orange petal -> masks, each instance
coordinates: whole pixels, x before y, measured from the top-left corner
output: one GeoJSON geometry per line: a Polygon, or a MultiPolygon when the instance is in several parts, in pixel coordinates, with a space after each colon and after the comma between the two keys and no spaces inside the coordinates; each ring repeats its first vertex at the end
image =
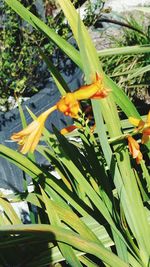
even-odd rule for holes
{"type": "Polygon", "coordinates": [[[38,126],[38,122],[36,120],[31,123],[24,129],[17,133],[14,133],[11,137],[11,139],[15,141],[20,140],[23,136],[27,136],[28,135],[33,131],[34,131],[34,129],[38,126]]]}
{"type": "Polygon", "coordinates": [[[102,78],[97,74],[99,73],[96,73],[95,80],[96,81],[88,85],[85,85],[81,87],[77,90],[74,93],[75,98],[78,100],[90,99],[91,98],[99,91],[103,91],[104,87],[103,89],[103,85],[102,78]]]}
{"type": "Polygon", "coordinates": [[[35,150],[39,142],[44,129],[44,124],[39,126],[41,127],[38,129],[38,132],[37,130],[34,138],[32,141],[32,143],[30,147],[30,151],[32,154],[35,150]]]}
{"type": "Polygon", "coordinates": [[[111,92],[111,90],[109,89],[102,89],[104,90],[100,90],[95,93],[91,98],[92,99],[102,99],[108,96],[109,92],[111,92]]]}
{"type": "Polygon", "coordinates": [[[144,136],[145,135],[150,136],[150,127],[145,129],[143,131],[144,136]]]}
{"type": "Polygon", "coordinates": [[[139,144],[137,142],[132,136],[128,136],[128,144],[129,150],[133,158],[136,159],[137,164],[139,164],[143,157],[142,153],[141,153],[139,144]]]}
{"type": "Polygon", "coordinates": [[[17,133],[14,133],[11,137],[12,140],[17,141],[19,142],[17,143],[21,146],[21,150],[20,151],[24,154],[25,154],[29,151],[33,153],[40,139],[44,126],[45,121],[50,114],[55,110],[56,110],[57,106],[55,105],[44,112],[35,120],[31,123],[24,129],[21,131],[17,133]]]}
{"type": "Polygon", "coordinates": [[[44,128],[44,122],[41,123],[40,122],[38,126],[27,138],[26,136],[26,140],[25,140],[23,145],[21,147],[21,153],[26,154],[29,150],[32,154],[36,148],[37,144],[38,144],[44,128]]]}
{"type": "Polygon", "coordinates": [[[136,160],[137,164],[139,164],[143,158],[143,156],[141,152],[139,150],[138,157],[137,155],[136,160]]]}
{"type": "Polygon", "coordinates": [[[148,112],[146,123],[150,123],[150,110],[149,113],[148,112]]]}
{"type": "Polygon", "coordinates": [[[147,143],[150,139],[150,128],[146,129],[143,131],[143,133],[141,143],[143,144],[147,143]]]}
{"type": "Polygon", "coordinates": [[[141,120],[133,117],[129,117],[129,121],[132,125],[137,126],[139,125],[140,121],[141,120]]]}
{"type": "Polygon", "coordinates": [[[62,135],[68,134],[69,133],[78,128],[78,127],[74,125],[69,125],[71,126],[68,126],[64,128],[60,131],[62,135]]]}
{"type": "Polygon", "coordinates": [[[57,109],[61,112],[65,114],[66,116],[70,116],[74,118],[77,118],[78,117],[78,113],[80,108],[79,103],[75,97],[73,93],[69,93],[67,94],[62,98],[58,101],[57,105],[57,109]]]}
{"type": "Polygon", "coordinates": [[[140,150],[140,147],[136,140],[130,136],[128,136],[128,142],[129,150],[131,154],[133,157],[134,158],[136,158],[137,157],[140,150]]]}

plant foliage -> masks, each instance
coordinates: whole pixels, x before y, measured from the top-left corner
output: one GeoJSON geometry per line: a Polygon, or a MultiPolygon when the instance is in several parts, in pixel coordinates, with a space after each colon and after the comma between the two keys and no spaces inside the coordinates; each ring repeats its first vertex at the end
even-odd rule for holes
{"type": "MultiPolygon", "coordinates": [[[[45,34],[55,43],[80,67],[85,76],[86,84],[74,92],[68,93],[68,88],[61,76],[45,56],[42,47],[40,49],[42,57],[48,65],[59,89],[63,96],[50,111],[56,109],[62,112],[76,115],[76,109],[79,116],[75,116],[74,123],[76,131],[64,136],[53,125],[53,134],[44,129],[43,120],[45,113],[37,118],[29,109],[30,114],[34,122],[16,135],[20,145],[29,144],[34,134],[33,144],[40,138],[36,126],[43,131],[42,143],[38,145],[36,149],[47,161],[54,171],[41,166],[36,161],[36,155],[30,153],[26,156],[0,144],[0,155],[14,164],[32,178],[34,190],[30,193],[27,186],[23,193],[15,193],[8,196],[1,195],[0,202],[4,212],[0,217],[0,230],[1,234],[0,247],[2,252],[0,256],[4,266],[12,264],[17,265],[13,255],[17,251],[20,266],[46,266],[58,263],[76,267],[86,266],[137,267],[148,267],[150,256],[150,244],[149,240],[150,232],[149,220],[150,216],[149,205],[150,181],[149,170],[149,141],[145,138],[149,137],[150,122],[149,114],[145,118],[141,118],[135,107],[126,94],[104,72],[97,52],[85,26],[70,0],[57,0],[66,17],[78,46],[78,50],[57,34],[42,21],[34,15],[17,0],[4,0],[8,5],[37,30],[41,31],[45,34]],[[23,225],[10,203],[23,200],[28,204],[31,224],[23,225]],[[93,111],[93,120],[96,125],[95,128],[91,127],[91,116],[86,118],[86,112],[82,111],[82,101],[88,100],[93,111]],[[118,106],[127,117],[131,116],[130,121],[133,125],[127,121],[121,121],[118,115],[118,106]],[[37,213],[32,213],[31,205],[36,207],[37,213]],[[11,255],[11,261],[6,257],[6,252],[11,255]],[[80,110],[78,104],[78,99],[81,103],[80,110]],[[135,129],[133,123],[137,124],[135,129]],[[91,90],[95,91],[91,95],[91,90]],[[100,99],[95,99],[96,95],[100,99]]],[[[24,127],[25,119],[20,106],[19,107],[24,127]]]]}

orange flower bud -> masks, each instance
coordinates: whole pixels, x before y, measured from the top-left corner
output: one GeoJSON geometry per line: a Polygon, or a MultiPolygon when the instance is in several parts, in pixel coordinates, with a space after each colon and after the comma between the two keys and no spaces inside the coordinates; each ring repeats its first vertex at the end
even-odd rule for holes
{"type": "Polygon", "coordinates": [[[77,118],[78,117],[78,113],[80,109],[79,104],[79,103],[76,99],[73,93],[68,93],[58,101],[57,105],[57,109],[61,112],[65,114],[66,116],[70,116],[74,118],[77,118]]]}
{"type": "Polygon", "coordinates": [[[129,150],[133,158],[136,159],[137,164],[141,163],[140,162],[143,158],[143,156],[140,150],[140,147],[136,140],[132,137],[130,136],[127,137],[128,141],[128,144],[129,150]]]}
{"type": "Polygon", "coordinates": [[[96,81],[89,85],[85,85],[81,87],[76,91],[75,90],[74,95],[77,100],[90,99],[99,99],[107,97],[110,90],[105,88],[104,87],[103,82],[101,77],[96,73],[96,81]]]}

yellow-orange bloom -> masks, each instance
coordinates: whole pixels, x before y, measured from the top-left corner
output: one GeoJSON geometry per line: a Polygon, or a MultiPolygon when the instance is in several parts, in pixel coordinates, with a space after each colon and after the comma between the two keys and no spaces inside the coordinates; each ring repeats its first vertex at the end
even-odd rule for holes
{"type": "MultiPolygon", "coordinates": [[[[110,90],[104,88],[102,81],[102,79],[98,75],[96,72],[96,77],[95,82],[89,85],[86,85],[81,87],[76,91],[72,93],[68,93],[59,100],[56,105],[52,107],[43,113],[35,120],[24,129],[18,133],[14,133],[11,137],[12,140],[17,141],[21,148],[20,151],[24,154],[25,154],[30,151],[30,152],[34,152],[35,149],[39,141],[43,131],[45,121],[50,114],[56,109],[68,116],[75,118],[78,118],[78,114],[80,110],[79,101],[80,100],[92,98],[103,98],[107,96],[110,90]]],[[[70,127],[71,131],[74,128],[70,127]]]]}
{"type": "Polygon", "coordinates": [[[140,150],[140,147],[136,140],[131,136],[129,136],[127,138],[128,140],[128,144],[129,150],[133,158],[136,159],[137,164],[141,163],[140,162],[143,158],[143,156],[140,150]]]}
{"type": "Polygon", "coordinates": [[[20,152],[24,154],[31,152],[33,153],[39,141],[42,134],[44,128],[44,124],[47,118],[47,117],[58,107],[54,106],[44,112],[35,120],[24,129],[21,131],[17,133],[14,133],[11,137],[12,140],[17,141],[20,146],[20,152]]]}
{"type": "Polygon", "coordinates": [[[74,117],[72,118],[77,118],[78,116],[78,115],[80,108],[78,100],[75,98],[74,93],[68,93],[60,99],[56,105],[57,105],[57,109],[61,112],[65,114],[67,116],[74,117]]]}
{"type": "Polygon", "coordinates": [[[74,95],[77,100],[92,99],[99,99],[107,97],[110,90],[105,88],[104,87],[103,82],[101,77],[96,73],[96,81],[89,85],[85,85],[81,87],[77,90],[74,93],[74,95]]]}
{"type": "Polygon", "coordinates": [[[150,110],[146,119],[146,121],[145,121],[131,117],[129,117],[129,119],[130,123],[134,125],[135,126],[137,126],[136,130],[137,132],[141,132],[142,134],[142,139],[141,143],[144,144],[148,142],[150,138],[150,110]]]}

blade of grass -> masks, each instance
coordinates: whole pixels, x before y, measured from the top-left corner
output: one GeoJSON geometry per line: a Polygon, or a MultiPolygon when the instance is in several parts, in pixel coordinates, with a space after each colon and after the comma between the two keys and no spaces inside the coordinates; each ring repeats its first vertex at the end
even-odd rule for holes
{"type": "Polygon", "coordinates": [[[146,72],[150,71],[150,65],[147,65],[147,66],[136,69],[134,69],[134,73],[130,75],[128,75],[128,77],[123,80],[126,81],[127,81],[132,79],[136,77],[145,73],[146,72]]]}
{"type": "MultiPolygon", "coordinates": [[[[93,51],[94,55],[93,56],[97,58],[97,54],[96,52],[94,53],[94,49],[92,45],[89,45],[89,47],[85,47],[85,43],[89,43],[89,40],[90,38],[88,34],[86,36],[84,33],[84,28],[81,28],[82,23],[81,25],[80,18],[78,24],[79,46],[82,60],[85,61],[85,57],[87,60],[87,55],[91,55],[91,51],[93,51]],[[85,52],[86,50],[86,54],[85,52]]],[[[119,235],[114,229],[112,225],[111,225],[114,238],[116,247],[119,257],[123,258],[122,259],[127,261],[127,249],[126,245],[123,240],[121,236],[121,231],[119,235]]],[[[102,116],[100,106],[102,106],[103,112],[104,114],[106,111],[105,106],[105,102],[101,101],[101,105],[100,102],[99,103],[96,107],[96,101],[92,101],[93,108],[95,117],[96,125],[100,123],[100,118],[102,118],[102,116]],[[99,104],[99,109],[98,107],[99,104]]],[[[110,161],[112,164],[112,153],[110,147],[109,147],[107,138],[105,130],[103,132],[104,136],[101,136],[101,138],[104,138],[104,142],[102,148],[103,148],[105,152],[106,160],[110,165],[110,161]]],[[[92,65],[96,72],[97,67],[95,63],[92,59],[92,64],[89,56],[88,61],[89,64],[85,64],[85,69],[87,70],[85,73],[86,76],[91,71],[90,69],[91,67],[90,66],[92,65]]],[[[99,127],[105,127],[104,124],[103,119],[101,119],[101,126],[99,127]]],[[[105,195],[104,197],[104,201],[108,201],[105,195]]],[[[107,128],[109,125],[108,126],[109,120],[107,120],[107,128]]],[[[114,223],[115,221],[113,217],[114,223]]],[[[103,142],[101,141],[100,141],[101,143],[103,142]]],[[[118,176],[118,171],[117,174],[118,176]]]]}
{"type": "Polygon", "coordinates": [[[137,45],[135,46],[129,46],[114,48],[109,48],[101,50],[99,50],[97,51],[99,56],[102,57],[117,55],[135,54],[137,54],[150,53],[150,47],[149,45],[145,46],[143,45],[139,46],[141,45],[137,45]]]}

